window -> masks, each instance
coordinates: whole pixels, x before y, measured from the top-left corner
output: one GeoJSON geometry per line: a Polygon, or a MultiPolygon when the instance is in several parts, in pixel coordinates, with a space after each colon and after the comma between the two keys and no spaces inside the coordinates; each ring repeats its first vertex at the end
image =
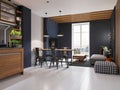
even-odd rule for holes
{"type": "Polygon", "coordinates": [[[72,49],[75,49],[75,52],[73,53],[77,54],[81,54],[80,53],[89,55],[89,22],[84,22],[86,23],[73,23],[72,26],[72,49]]]}

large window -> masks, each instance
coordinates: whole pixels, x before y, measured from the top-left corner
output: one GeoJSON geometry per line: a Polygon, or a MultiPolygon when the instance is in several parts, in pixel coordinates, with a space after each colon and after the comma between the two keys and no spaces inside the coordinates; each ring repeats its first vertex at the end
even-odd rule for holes
{"type": "Polygon", "coordinates": [[[84,22],[86,23],[73,23],[72,26],[72,49],[75,49],[75,52],[73,53],[78,54],[85,54],[89,55],[89,22],[84,22]]]}

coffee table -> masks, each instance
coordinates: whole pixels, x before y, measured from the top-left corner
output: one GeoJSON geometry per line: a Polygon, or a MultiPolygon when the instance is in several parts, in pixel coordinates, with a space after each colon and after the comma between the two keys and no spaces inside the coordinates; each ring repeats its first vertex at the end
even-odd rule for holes
{"type": "Polygon", "coordinates": [[[80,61],[84,61],[84,59],[85,59],[87,55],[83,54],[75,54],[74,56],[73,54],[73,59],[76,59],[80,61]]]}

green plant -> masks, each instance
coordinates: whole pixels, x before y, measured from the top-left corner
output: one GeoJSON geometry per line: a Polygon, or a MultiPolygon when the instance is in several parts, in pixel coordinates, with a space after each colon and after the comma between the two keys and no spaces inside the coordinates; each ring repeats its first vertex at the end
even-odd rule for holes
{"type": "Polygon", "coordinates": [[[108,48],[108,46],[102,46],[103,51],[103,55],[104,55],[109,58],[111,54],[111,49],[108,48]]]}
{"type": "Polygon", "coordinates": [[[11,36],[16,36],[14,35],[18,36],[21,36],[21,31],[18,31],[14,29],[12,29],[10,33],[11,36]]]}
{"type": "Polygon", "coordinates": [[[18,44],[22,44],[22,41],[20,40],[11,40],[11,45],[13,42],[14,45],[18,44]]]}

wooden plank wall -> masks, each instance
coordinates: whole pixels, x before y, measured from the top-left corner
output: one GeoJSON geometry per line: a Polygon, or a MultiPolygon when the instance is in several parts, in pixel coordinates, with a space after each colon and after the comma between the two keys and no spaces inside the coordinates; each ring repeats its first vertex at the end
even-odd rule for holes
{"type": "Polygon", "coordinates": [[[78,22],[87,21],[96,20],[109,19],[111,18],[112,12],[114,10],[107,10],[103,11],[93,12],[88,13],[78,14],[68,15],[60,16],[50,17],[52,20],[58,23],[62,23],[73,22],[78,22]]]}
{"type": "Polygon", "coordinates": [[[119,67],[119,74],[120,72],[120,0],[118,0],[116,7],[116,25],[115,38],[115,53],[116,51],[115,56],[115,60],[119,67]]]}

